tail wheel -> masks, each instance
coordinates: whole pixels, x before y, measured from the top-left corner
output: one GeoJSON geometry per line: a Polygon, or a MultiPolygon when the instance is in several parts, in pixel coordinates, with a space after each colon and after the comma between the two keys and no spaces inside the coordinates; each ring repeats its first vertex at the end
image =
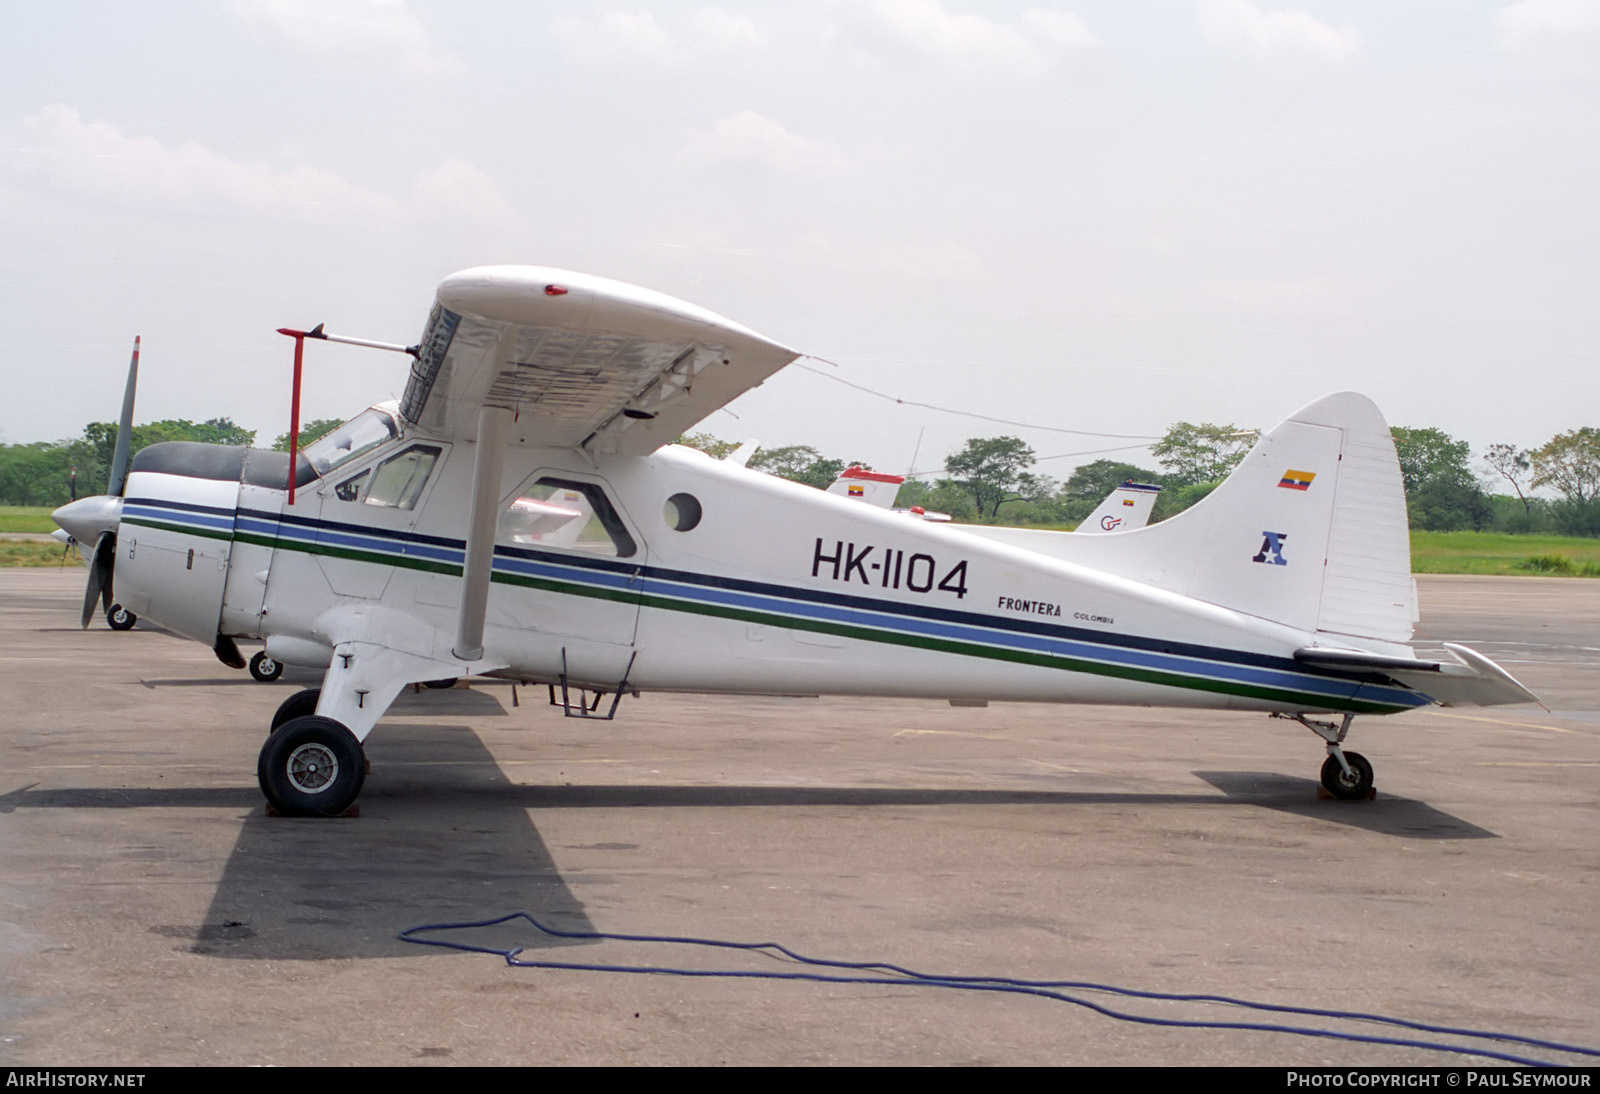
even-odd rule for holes
{"type": "Polygon", "coordinates": [[[1344,751],[1344,757],[1352,771],[1347,773],[1336,758],[1331,755],[1326,759],[1321,771],[1321,783],[1334,798],[1350,801],[1363,800],[1373,797],[1374,775],[1372,766],[1366,758],[1359,753],[1344,751]]]}
{"type": "Polygon", "coordinates": [[[339,816],[354,804],[365,781],[365,757],[360,743],[343,724],[329,718],[312,715],[291,719],[266,739],[258,760],[258,780],[265,798],[278,813],[288,816],[339,816]]]}
{"type": "Polygon", "coordinates": [[[274,682],[282,676],[284,669],[284,665],[267,655],[266,651],[260,651],[251,658],[248,666],[250,673],[254,679],[260,682],[274,682]]]}

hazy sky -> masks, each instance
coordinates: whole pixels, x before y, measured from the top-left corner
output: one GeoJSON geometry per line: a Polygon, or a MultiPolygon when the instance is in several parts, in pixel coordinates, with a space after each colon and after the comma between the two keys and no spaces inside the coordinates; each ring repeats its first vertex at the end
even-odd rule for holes
{"type": "MultiPolygon", "coordinates": [[[[64,438],[116,413],[132,335],[145,338],[139,419],[230,417],[270,439],[287,428],[291,343],[273,329],[325,321],[333,332],[406,343],[417,339],[438,279],[468,265],[519,261],[595,272],[679,295],[834,364],[802,361],[701,426],[726,438],[805,444],[894,471],[935,466],[967,436],[1017,433],[1045,457],[1136,442],[988,423],[882,401],[838,383],[1063,430],[1151,436],[1179,418],[1266,427],[1324,392],[1354,387],[1373,396],[1394,424],[1438,426],[1470,442],[1536,444],[1600,416],[1600,0],[1064,3],[868,0],[763,3],[511,3],[378,0],[62,3],[11,6],[0,53],[0,314],[11,333],[0,373],[0,442],[64,438]]],[[[305,417],[344,417],[403,389],[407,360],[400,356],[322,345],[309,354],[305,417]]],[[[1041,467],[1063,477],[1077,459],[1041,467]]]]}

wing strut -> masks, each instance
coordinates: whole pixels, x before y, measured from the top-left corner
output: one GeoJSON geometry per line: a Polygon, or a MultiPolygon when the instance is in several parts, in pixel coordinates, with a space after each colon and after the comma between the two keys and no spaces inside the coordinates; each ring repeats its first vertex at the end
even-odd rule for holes
{"type": "Polygon", "coordinates": [[[455,656],[467,662],[481,659],[488,593],[492,574],[494,542],[497,528],[502,471],[507,438],[514,415],[511,409],[485,405],[480,408],[474,469],[473,492],[466,548],[457,636],[453,650],[455,656]]]}

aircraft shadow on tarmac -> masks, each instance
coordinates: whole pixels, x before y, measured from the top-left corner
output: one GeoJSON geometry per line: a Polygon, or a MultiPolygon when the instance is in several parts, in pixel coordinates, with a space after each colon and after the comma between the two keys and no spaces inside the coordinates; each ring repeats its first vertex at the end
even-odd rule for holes
{"type": "MultiPolygon", "coordinates": [[[[594,930],[582,906],[560,874],[530,816],[508,791],[514,789],[477,736],[468,727],[390,723],[369,744],[373,770],[361,800],[361,819],[326,821],[266,817],[256,796],[200,929],[187,928],[194,952],[220,957],[277,960],[399,956],[436,952],[398,941],[398,931],[426,922],[474,920],[525,908],[561,928],[581,932],[594,930]]],[[[544,939],[524,942],[531,948],[575,943],[544,939]]]]}
{"type": "Polygon", "coordinates": [[[1497,834],[1418,801],[1384,793],[1380,787],[1376,800],[1364,802],[1342,802],[1317,799],[1318,784],[1311,780],[1267,772],[1197,771],[1192,773],[1216,787],[1236,803],[1255,805],[1301,816],[1313,817],[1396,837],[1446,840],[1499,838],[1497,834]]]}
{"type": "MultiPolygon", "coordinates": [[[[155,925],[150,931],[187,942],[193,952],[224,958],[294,960],[411,955],[436,952],[398,941],[397,932],[423,923],[476,920],[525,909],[558,927],[579,932],[593,930],[583,906],[562,877],[529,814],[532,809],[613,808],[966,805],[1254,805],[1403,838],[1454,839],[1495,838],[1493,833],[1416,801],[1385,795],[1365,804],[1318,801],[1313,781],[1271,773],[1213,771],[1195,772],[1219,794],[875,787],[517,785],[508,780],[477,736],[466,726],[389,723],[370,743],[373,768],[361,800],[361,819],[307,820],[266,817],[255,787],[16,790],[0,796],[0,813],[17,808],[216,808],[249,810],[202,925],[155,925]]],[[[520,942],[530,948],[577,944],[537,936],[520,942]]]]}

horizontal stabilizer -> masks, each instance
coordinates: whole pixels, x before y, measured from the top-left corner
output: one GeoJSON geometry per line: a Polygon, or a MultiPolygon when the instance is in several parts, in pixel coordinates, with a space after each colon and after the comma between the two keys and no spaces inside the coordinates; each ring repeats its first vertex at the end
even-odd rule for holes
{"type": "Polygon", "coordinates": [[[1370,671],[1379,673],[1426,695],[1442,706],[1488,706],[1528,703],[1543,705],[1533,693],[1490,659],[1464,646],[1445,642],[1445,648],[1458,660],[1454,663],[1384,656],[1360,650],[1312,647],[1296,650],[1295,660],[1306,664],[1349,671],[1370,671]]]}

